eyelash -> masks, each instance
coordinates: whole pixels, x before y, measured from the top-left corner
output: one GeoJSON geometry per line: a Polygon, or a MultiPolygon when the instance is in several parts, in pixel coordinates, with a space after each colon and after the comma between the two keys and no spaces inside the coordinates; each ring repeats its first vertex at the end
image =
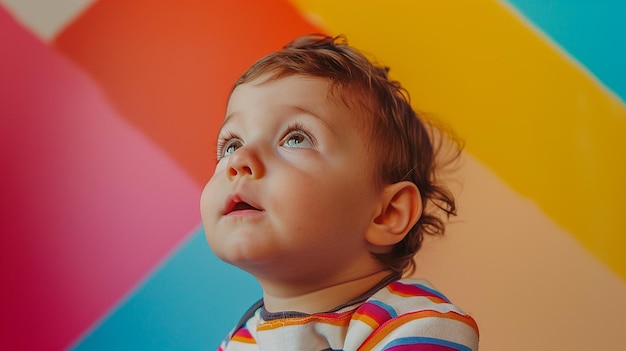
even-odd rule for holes
{"type": "MultiPolygon", "coordinates": [[[[300,122],[294,122],[289,125],[287,129],[281,138],[281,143],[283,143],[288,136],[293,133],[300,133],[307,137],[315,147],[316,143],[316,139],[315,139],[304,127],[300,122]]],[[[223,155],[224,149],[232,139],[241,139],[238,135],[231,131],[224,131],[222,135],[218,138],[217,147],[217,161],[219,161],[226,156],[223,155]]]]}
{"type": "Polygon", "coordinates": [[[240,139],[238,135],[231,131],[226,131],[218,137],[216,152],[217,156],[217,161],[219,161],[224,157],[223,153],[225,152],[224,148],[228,143],[230,141],[233,139],[240,139]]]}
{"type": "Polygon", "coordinates": [[[281,142],[284,142],[286,137],[287,137],[293,133],[300,133],[310,140],[314,147],[315,146],[317,145],[316,140],[301,123],[297,122],[292,122],[294,123],[290,124],[287,130],[284,134],[281,139],[281,142]]]}

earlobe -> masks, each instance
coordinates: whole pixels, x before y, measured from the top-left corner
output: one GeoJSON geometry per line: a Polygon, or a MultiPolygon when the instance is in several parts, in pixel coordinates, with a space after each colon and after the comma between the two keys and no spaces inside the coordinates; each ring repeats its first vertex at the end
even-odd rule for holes
{"type": "Polygon", "coordinates": [[[379,209],[366,234],[366,239],[369,244],[382,247],[388,247],[400,242],[419,219],[422,213],[422,205],[421,196],[418,188],[413,182],[403,181],[386,186],[381,193],[381,200],[379,209]]]}

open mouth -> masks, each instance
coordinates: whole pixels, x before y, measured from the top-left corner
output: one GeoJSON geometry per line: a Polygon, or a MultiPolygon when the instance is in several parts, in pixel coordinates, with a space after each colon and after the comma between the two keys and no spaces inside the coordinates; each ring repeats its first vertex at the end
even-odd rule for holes
{"type": "Polygon", "coordinates": [[[231,210],[230,212],[240,211],[247,210],[255,210],[259,211],[261,210],[245,202],[237,202],[231,210]]]}
{"type": "Polygon", "coordinates": [[[232,201],[227,207],[225,211],[224,212],[226,215],[238,212],[255,211],[263,211],[263,210],[252,205],[244,201],[232,201]]]}

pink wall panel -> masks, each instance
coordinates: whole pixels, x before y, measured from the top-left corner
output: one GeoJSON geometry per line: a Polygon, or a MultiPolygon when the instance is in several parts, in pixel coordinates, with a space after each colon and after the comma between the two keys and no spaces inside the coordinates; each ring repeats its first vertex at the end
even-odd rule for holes
{"type": "Polygon", "coordinates": [[[16,23],[0,7],[0,47],[7,48],[0,56],[0,120],[0,160],[3,170],[0,176],[0,300],[0,349],[59,349],[67,345],[109,309],[199,223],[198,202],[200,187],[149,140],[115,112],[89,78],[51,48],[43,44],[16,23]]]}

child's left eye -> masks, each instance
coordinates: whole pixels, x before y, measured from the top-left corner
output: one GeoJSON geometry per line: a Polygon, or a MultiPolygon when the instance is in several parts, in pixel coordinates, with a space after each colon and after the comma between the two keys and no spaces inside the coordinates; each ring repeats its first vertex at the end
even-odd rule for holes
{"type": "Polygon", "coordinates": [[[310,137],[303,131],[299,130],[295,130],[288,133],[283,139],[282,145],[286,147],[293,148],[313,148],[314,146],[312,141],[310,137]]]}

